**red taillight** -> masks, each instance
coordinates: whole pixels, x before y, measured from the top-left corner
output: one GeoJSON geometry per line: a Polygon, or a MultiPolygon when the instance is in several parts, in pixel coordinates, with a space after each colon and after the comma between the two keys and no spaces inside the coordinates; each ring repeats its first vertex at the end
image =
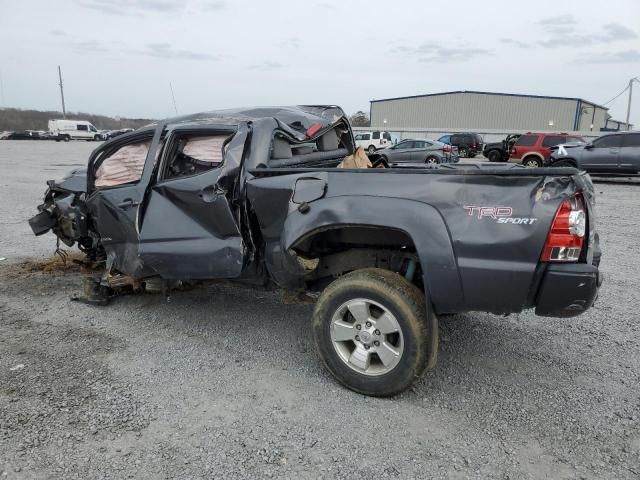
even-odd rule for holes
{"type": "Polygon", "coordinates": [[[542,252],[541,261],[550,262],[570,262],[579,260],[580,255],[584,244],[584,240],[586,232],[586,215],[583,201],[581,196],[576,196],[569,199],[564,199],[557,211],[542,252]]]}
{"type": "Polygon", "coordinates": [[[447,153],[451,152],[451,147],[447,145],[444,145],[442,148],[443,153],[447,153]]]}

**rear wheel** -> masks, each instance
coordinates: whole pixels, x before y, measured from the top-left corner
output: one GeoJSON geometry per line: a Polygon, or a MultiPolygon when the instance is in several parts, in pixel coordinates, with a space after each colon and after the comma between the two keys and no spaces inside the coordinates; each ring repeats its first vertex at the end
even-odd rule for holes
{"type": "Polygon", "coordinates": [[[63,139],[65,142],[69,142],[71,139],[72,138],[68,135],[64,135],[63,138],[63,139]]]}
{"type": "Polygon", "coordinates": [[[487,155],[488,160],[491,162],[498,162],[502,161],[502,156],[499,150],[491,150],[487,155]]]}
{"type": "Polygon", "coordinates": [[[530,156],[529,157],[525,157],[522,162],[522,164],[528,167],[532,167],[533,168],[542,166],[542,163],[540,159],[536,157],[530,156]]]}
{"type": "Polygon", "coordinates": [[[434,365],[437,352],[438,336],[437,318],[431,307],[420,290],[400,275],[386,270],[372,268],[358,270],[337,279],[324,290],[316,305],[313,316],[313,328],[314,342],[319,355],[327,368],[339,382],[348,388],[363,394],[375,396],[390,396],[405,390],[429,366],[434,365]]]}
{"type": "Polygon", "coordinates": [[[576,164],[573,162],[569,160],[561,160],[556,162],[555,162],[550,166],[557,167],[570,167],[577,168],[576,164]]]}
{"type": "Polygon", "coordinates": [[[467,148],[463,147],[460,147],[459,150],[459,157],[464,158],[468,157],[469,156],[469,152],[467,148]]]}
{"type": "Polygon", "coordinates": [[[439,158],[436,156],[430,155],[432,156],[427,157],[425,161],[426,164],[439,164],[440,162],[439,158]]]}
{"type": "Polygon", "coordinates": [[[376,151],[376,147],[374,145],[370,145],[367,150],[367,151],[369,155],[373,155],[376,151]]]}

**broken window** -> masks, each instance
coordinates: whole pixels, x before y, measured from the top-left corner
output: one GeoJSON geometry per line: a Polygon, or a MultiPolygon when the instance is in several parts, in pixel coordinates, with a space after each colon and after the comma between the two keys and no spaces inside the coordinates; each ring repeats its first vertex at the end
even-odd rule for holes
{"type": "Polygon", "coordinates": [[[294,167],[298,168],[313,167],[336,167],[347,156],[355,150],[349,131],[344,123],[337,123],[334,127],[319,135],[309,136],[304,140],[294,139],[281,132],[275,132],[270,153],[270,158],[265,166],[272,168],[294,167]]]}
{"type": "Polygon", "coordinates": [[[224,150],[227,140],[231,137],[228,135],[210,135],[208,136],[197,136],[178,138],[172,145],[162,177],[162,179],[167,179],[198,174],[218,167],[222,164],[224,155],[224,150]]]}
{"type": "Polygon", "coordinates": [[[110,187],[139,181],[141,177],[149,148],[149,142],[125,145],[121,147],[108,157],[103,160],[96,172],[95,177],[95,187],[110,187]]]}

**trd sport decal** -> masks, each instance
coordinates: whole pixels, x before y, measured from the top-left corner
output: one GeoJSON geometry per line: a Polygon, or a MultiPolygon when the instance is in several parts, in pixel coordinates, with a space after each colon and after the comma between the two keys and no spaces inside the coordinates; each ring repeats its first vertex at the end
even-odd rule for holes
{"type": "Polygon", "coordinates": [[[513,211],[512,207],[502,206],[486,207],[488,206],[464,206],[463,208],[467,211],[469,217],[476,217],[480,219],[488,218],[496,221],[496,223],[503,224],[520,224],[529,225],[533,224],[538,220],[535,218],[512,217],[513,211]]]}

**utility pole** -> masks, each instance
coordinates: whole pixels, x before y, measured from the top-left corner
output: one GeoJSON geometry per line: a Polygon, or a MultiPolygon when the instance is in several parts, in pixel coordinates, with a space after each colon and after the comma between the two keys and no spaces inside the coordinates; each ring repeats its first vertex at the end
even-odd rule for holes
{"type": "Polygon", "coordinates": [[[178,115],[178,112],[176,103],[173,89],[172,84],[173,83],[169,82],[171,94],[173,102],[174,110],[175,110],[175,114],[178,115]]]}
{"type": "Polygon", "coordinates": [[[630,131],[629,119],[630,121],[630,113],[632,97],[632,90],[634,78],[631,78],[629,82],[629,89],[628,102],[626,118],[626,129],[630,131]]]}
{"type": "Polygon", "coordinates": [[[63,84],[61,72],[61,68],[62,67],[58,66],[59,78],[59,84],[61,97],[63,114],[63,118],[66,119],[66,110],[64,97],[63,84]]]}
{"type": "Polygon", "coordinates": [[[0,107],[4,107],[5,106],[4,89],[2,76],[2,72],[0,70],[0,107]]]}

